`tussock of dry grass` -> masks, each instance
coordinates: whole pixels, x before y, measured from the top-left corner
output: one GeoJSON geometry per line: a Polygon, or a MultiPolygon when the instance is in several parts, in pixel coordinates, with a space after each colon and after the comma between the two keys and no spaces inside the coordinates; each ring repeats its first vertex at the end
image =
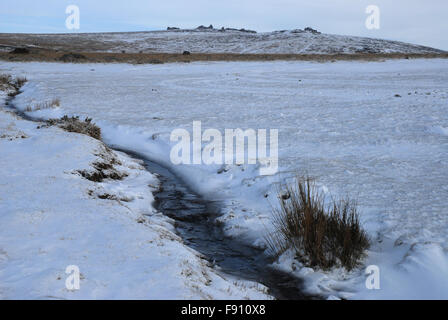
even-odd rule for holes
{"type": "Polygon", "coordinates": [[[92,122],[92,119],[86,117],[84,121],[78,119],[80,117],[69,117],[66,115],[59,119],[51,119],[47,121],[47,126],[51,126],[56,125],[61,128],[69,132],[74,132],[87,135],[98,140],[101,140],[101,129],[92,122]]]}
{"type": "Polygon", "coordinates": [[[28,107],[24,110],[27,112],[37,111],[39,110],[50,109],[55,108],[60,106],[60,99],[56,99],[58,98],[54,99],[50,100],[52,101],[47,101],[35,104],[34,106],[26,106],[28,107]]]}
{"type": "MultiPolygon", "coordinates": [[[[113,156],[108,157],[104,155],[102,161],[93,163],[92,166],[94,170],[78,170],[77,172],[84,178],[90,181],[95,182],[101,182],[106,179],[121,180],[128,176],[128,174],[124,172],[119,172],[114,166],[114,164],[119,164],[118,160],[113,156]]],[[[112,199],[110,198],[98,196],[99,198],[104,199],[112,199]]]]}
{"type": "Polygon", "coordinates": [[[14,86],[19,89],[27,82],[27,78],[25,77],[18,77],[15,79],[14,86]]]}
{"type": "Polygon", "coordinates": [[[21,77],[13,78],[11,75],[7,74],[0,74],[0,90],[5,91],[9,91],[9,96],[14,96],[18,94],[21,87],[24,85],[27,80],[25,77],[21,77]]]}
{"type": "Polygon", "coordinates": [[[11,86],[10,87],[10,82],[11,76],[9,75],[4,74],[0,74],[0,91],[5,91],[10,90],[11,86]]]}
{"type": "Polygon", "coordinates": [[[121,173],[116,170],[113,168],[106,170],[95,168],[95,171],[79,170],[77,171],[82,177],[90,181],[95,182],[101,182],[105,180],[106,179],[117,180],[121,180],[128,176],[128,174],[126,173],[121,173]]]}
{"type": "Polygon", "coordinates": [[[5,74],[0,74],[0,85],[6,85],[10,83],[12,79],[11,75],[5,74]]]}
{"type": "Polygon", "coordinates": [[[323,195],[317,188],[314,181],[308,177],[303,178],[297,178],[294,184],[285,186],[279,193],[280,209],[274,209],[274,222],[275,232],[267,238],[270,248],[275,254],[280,254],[290,248],[294,249],[297,255],[305,265],[327,269],[336,266],[343,266],[349,271],[358,265],[369,245],[366,233],[361,227],[356,203],[350,199],[333,200],[331,204],[326,203],[323,195]]]}

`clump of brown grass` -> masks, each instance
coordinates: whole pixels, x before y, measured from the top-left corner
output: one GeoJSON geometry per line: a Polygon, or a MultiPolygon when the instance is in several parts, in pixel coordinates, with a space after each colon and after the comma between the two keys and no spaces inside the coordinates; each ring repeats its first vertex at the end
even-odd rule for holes
{"type": "Polygon", "coordinates": [[[93,171],[81,170],[76,171],[84,178],[90,181],[95,182],[101,182],[106,179],[117,180],[121,180],[128,176],[128,174],[126,173],[120,172],[118,171],[113,167],[107,170],[98,168],[94,166],[94,170],[93,171]]]}
{"type": "Polygon", "coordinates": [[[34,106],[26,106],[28,107],[24,110],[27,112],[29,112],[41,110],[55,108],[60,106],[60,99],[56,98],[49,101],[47,101],[35,104],[34,106]]]}
{"type": "Polygon", "coordinates": [[[11,75],[7,74],[0,74],[0,85],[9,85],[7,84],[11,83],[12,79],[11,75]]]}
{"type": "Polygon", "coordinates": [[[14,96],[18,94],[20,89],[24,84],[27,80],[25,77],[19,77],[13,78],[11,75],[7,74],[0,74],[0,90],[5,91],[10,91],[9,94],[10,96],[14,96]]]}
{"type": "Polygon", "coordinates": [[[101,129],[97,125],[93,123],[91,118],[85,118],[85,121],[79,120],[79,116],[73,117],[69,117],[66,115],[59,119],[53,119],[47,120],[47,126],[57,125],[59,127],[69,132],[74,132],[87,135],[98,140],[101,140],[101,129]]]}
{"type": "Polygon", "coordinates": [[[319,267],[323,269],[328,269],[335,266],[341,266],[349,270],[357,266],[364,255],[369,246],[369,241],[366,233],[361,226],[356,202],[348,199],[334,200],[327,205],[324,196],[317,188],[313,179],[306,177],[296,179],[294,184],[285,186],[279,193],[280,208],[274,210],[274,225],[275,231],[267,239],[270,249],[276,254],[280,254],[290,248],[294,249],[297,255],[304,264],[313,267],[319,267]]]}
{"type": "MultiPolygon", "coordinates": [[[[114,156],[109,158],[105,157],[103,161],[91,163],[94,170],[86,171],[88,170],[78,170],[77,172],[84,178],[91,181],[96,182],[101,182],[106,179],[121,180],[128,176],[128,174],[124,172],[119,172],[113,165],[119,163],[114,156]]],[[[106,199],[100,196],[98,197],[102,199],[106,199]]]]}
{"type": "Polygon", "coordinates": [[[27,78],[25,77],[17,77],[14,82],[14,85],[17,89],[18,90],[27,82],[27,78]]]}

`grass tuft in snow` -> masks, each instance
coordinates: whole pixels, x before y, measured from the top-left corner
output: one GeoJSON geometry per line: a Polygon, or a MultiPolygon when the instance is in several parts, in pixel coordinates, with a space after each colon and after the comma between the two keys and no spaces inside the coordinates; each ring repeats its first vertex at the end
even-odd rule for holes
{"type": "Polygon", "coordinates": [[[27,82],[27,78],[25,77],[17,77],[14,81],[13,83],[14,87],[18,90],[27,82]]]}
{"type": "Polygon", "coordinates": [[[60,106],[60,99],[56,98],[57,99],[52,99],[51,101],[47,101],[36,104],[33,106],[29,106],[24,110],[27,112],[37,111],[39,110],[55,108],[60,106]]]}
{"type": "Polygon", "coordinates": [[[14,96],[18,94],[20,89],[25,83],[28,80],[24,77],[20,77],[14,78],[11,75],[7,74],[0,74],[0,90],[3,91],[9,91],[8,95],[10,96],[14,96]]]}
{"type": "Polygon", "coordinates": [[[99,163],[94,163],[93,166],[95,170],[91,171],[83,170],[78,170],[77,172],[84,178],[90,181],[95,182],[101,182],[106,179],[118,180],[122,180],[129,175],[126,173],[117,171],[112,165],[111,167],[107,169],[103,169],[102,167],[109,165],[105,163],[101,163],[101,166],[99,166],[99,163]]]}
{"type": "Polygon", "coordinates": [[[47,120],[47,125],[50,126],[56,125],[61,128],[69,132],[74,132],[87,135],[98,140],[101,140],[101,130],[96,124],[92,123],[92,119],[86,117],[84,121],[79,120],[79,116],[73,117],[69,117],[66,115],[59,119],[53,119],[47,120]]]}
{"type": "Polygon", "coordinates": [[[279,209],[274,209],[274,223],[275,231],[267,239],[271,250],[278,255],[291,248],[295,250],[296,254],[305,265],[325,269],[340,266],[350,270],[357,266],[364,255],[366,250],[369,246],[369,240],[359,221],[359,215],[356,203],[349,199],[333,200],[331,204],[327,204],[323,195],[317,188],[313,179],[305,177],[295,179],[294,184],[285,186],[278,194],[280,205],[279,209]]]}
{"type": "MultiPolygon", "coordinates": [[[[103,161],[98,161],[91,164],[94,170],[78,170],[77,172],[84,178],[93,182],[101,182],[106,179],[117,180],[121,180],[127,177],[129,175],[125,172],[121,172],[116,169],[114,165],[121,165],[121,162],[117,160],[115,156],[111,153],[107,147],[105,147],[103,152],[100,152],[97,156],[101,157],[103,161]]],[[[105,194],[97,196],[101,199],[105,199],[114,200],[108,196],[110,195],[105,194]]]]}

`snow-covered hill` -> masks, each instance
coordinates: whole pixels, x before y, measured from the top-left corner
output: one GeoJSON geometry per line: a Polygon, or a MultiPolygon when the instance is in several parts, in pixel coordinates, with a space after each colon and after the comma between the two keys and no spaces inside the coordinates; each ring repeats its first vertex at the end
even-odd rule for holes
{"type": "Polygon", "coordinates": [[[64,34],[0,34],[0,44],[5,46],[16,46],[20,45],[41,47],[62,50],[122,52],[133,53],[181,53],[186,50],[195,53],[275,54],[345,54],[368,53],[399,53],[426,54],[443,53],[444,51],[432,48],[395,41],[349,36],[322,34],[311,29],[305,31],[300,29],[276,31],[265,33],[256,33],[245,30],[223,29],[206,29],[154,31],[148,32],[64,34]]]}

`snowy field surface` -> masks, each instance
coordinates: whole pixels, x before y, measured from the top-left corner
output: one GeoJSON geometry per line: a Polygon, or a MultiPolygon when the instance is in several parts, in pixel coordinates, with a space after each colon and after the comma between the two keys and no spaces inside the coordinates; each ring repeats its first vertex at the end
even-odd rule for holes
{"type": "Polygon", "coordinates": [[[326,272],[302,267],[288,252],[279,259],[278,266],[295,272],[305,278],[308,291],[332,298],[448,298],[448,174],[447,165],[448,141],[448,63],[443,59],[376,62],[347,62],[325,63],[299,62],[243,62],[148,65],[129,65],[18,63],[0,63],[0,72],[26,76],[29,80],[14,103],[22,110],[58,97],[62,104],[58,108],[28,112],[32,116],[45,118],[71,114],[91,117],[102,127],[104,140],[108,143],[139,152],[151,159],[170,167],[200,193],[212,199],[220,199],[223,204],[222,220],[226,233],[260,247],[265,246],[263,237],[270,229],[271,205],[276,205],[276,184],[299,174],[309,174],[317,178],[323,191],[331,195],[356,197],[360,205],[362,221],[373,243],[363,266],[349,273],[342,270],[326,272]],[[203,129],[215,128],[223,132],[227,128],[279,129],[279,174],[261,177],[257,166],[240,166],[172,165],[169,159],[170,146],[169,135],[174,128],[191,129],[193,120],[201,120],[203,129]],[[381,272],[381,290],[367,290],[365,286],[365,265],[378,265],[381,272]]]}
{"type": "MultiPolygon", "coordinates": [[[[300,29],[259,33],[255,33],[233,30],[222,31],[214,29],[215,30],[186,30],[116,33],[54,34],[0,34],[0,44],[21,45],[64,50],[111,52],[144,53],[181,53],[185,50],[195,53],[225,53],[248,54],[342,54],[365,53],[440,53],[444,51],[432,48],[395,41],[351,36],[346,36],[308,32],[300,29]]],[[[4,49],[10,50],[9,46],[4,49]]]]}
{"type": "Polygon", "coordinates": [[[225,298],[244,299],[269,299],[263,286],[253,283],[224,278],[209,267],[199,254],[184,245],[175,232],[171,221],[152,207],[153,198],[152,193],[158,186],[158,179],[146,170],[136,161],[120,153],[107,151],[102,143],[87,136],[65,132],[56,128],[36,129],[37,123],[20,120],[12,114],[0,110],[0,299],[221,299],[225,298]],[[106,180],[100,183],[95,183],[82,178],[76,170],[92,170],[91,163],[104,161],[108,157],[113,157],[122,165],[116,165],[117,170],[128,175],[123,181],[106,180]],[[69,264],[79,266],[81,280],[79,290],[66,290],[66,268],[69,264]],[[106,194],[115,197],[110,200],[97,198],[106,194]]]}

